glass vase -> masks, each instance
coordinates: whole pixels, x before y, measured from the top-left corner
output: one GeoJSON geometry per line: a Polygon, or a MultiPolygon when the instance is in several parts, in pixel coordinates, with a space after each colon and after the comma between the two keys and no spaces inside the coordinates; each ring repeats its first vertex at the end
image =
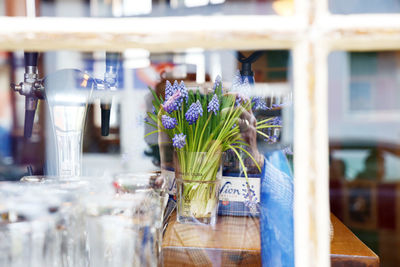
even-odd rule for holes
{"type": "Polygon", "coordinates": [[[175,151],[175,172],[177,188],[177,221],[181,223],[216,225],[217,220],[219,195],[221,176],[222,178],[221,157],[222,155],[220,150],[211,150],[207,152],[197,152],[175,151]]]}

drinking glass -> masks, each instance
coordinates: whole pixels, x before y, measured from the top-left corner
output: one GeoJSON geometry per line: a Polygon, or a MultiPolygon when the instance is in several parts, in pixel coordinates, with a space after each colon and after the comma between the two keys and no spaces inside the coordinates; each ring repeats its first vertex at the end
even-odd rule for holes
{"type": "Polygon", "coordinates": [[[57,243],[56,224],[59,216],[50,208],[54,203],[51,198],[43,197],[40,199],[32,193],[26,191],[26,187],[5,183],[1,183],[0,189],[0,266],[21,267],[59,266],[59,260],[57,256],[57,243]]]}
{"type": "Polygon", "coordinates": [[[88,253],[86,243],[86,233],[84,211],[80,201],[82,196],[89,192],[89,182],[75,178],[66,178],[39,176],[26,176],[21,179],[21,184],[29,191],[36,191],[37,195],[41,196],[52,197],[57,200],[50,207],[51,211],[57,214],[56,228],[55,230],[57,240],[55,246],[57,249],[57,257],[59,261],[57,266],[68,267],[86,267],[88,264],[88,253]]]}
{"type": "Polygon", "coordinates": [[[115,175],[114,180],[114,186],[119,194],[126,194],[145,193],[145,199],[142,206],[139,208],[141,209],[140,213],[142,214],[151,212],[150,217],[148,222],[143,224],[142,232],[147,233],[147,234],[143,236],[143,244],[145,244],[142,248],[142,255],[150,254],[155,250],[155,257],[160,262],[162,262],[162,245],[163,225],[164,213],[168,200],[168,195],[166,191],[166,182],[160,172],[150,172],[148,173],[120,173],[115,175]],[[154,235],[149,238],[148,235],[154,232],[154,235]],[[151,253],[147,253],[146,251],[150,251],[151,253]]]}
{"type": "Polygon", "coordinates": [[[46,90],[46,102],[48,106],[51,120],[52,129],[54,133],[55,153],[52,149],[46,152],[55,154],[51,156],[57,160],[48,161],[49,164],[47,172],[55,175],[68,177],[79,176],[81,173],[82,137],[85,123],[87,107],[93,88],[93,79],[87,74],[75,69],[64,69],[55,72],[49,75],[44,79],[44,83],[46,90]]]}
{"type": "Polygon", "coordinates": [[[157,261],[152,253],[146,253],[149,242],[145,242],[153,234],[142,229],[152,229],[149,217],[151,210],[143,210],[143,205],[146,200],[146,193],[134,193],[136,194],[110,195],[96,195],[90,196],[85,200],[85,204],[87,228],[87,239],[89,250],[89,266],[95,267],[156,266],[157,261]],[[144,228],[143,225],[150,225],[148,228],[144,228]]]}

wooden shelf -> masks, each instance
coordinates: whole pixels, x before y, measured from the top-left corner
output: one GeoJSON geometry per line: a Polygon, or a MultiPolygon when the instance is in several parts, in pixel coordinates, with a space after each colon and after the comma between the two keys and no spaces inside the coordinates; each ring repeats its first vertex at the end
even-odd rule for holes
{"type": "MultiPolygon", "coordinates": [[[[175,266],[261,266],[260,247],[259,222],[258,218],[225,216],[219,216],[216,227],[206,226],[201,226],[177,223],[175,213],[171,217],[164,236],[163,245],[164,267],[175,266]]],[[[334,230],[334,235],[331,245],[331,254],[332,266],[379,266],[379,257],[374,253],[364,244],[345,226],[333,215],[330,215],[334,230]]]]}

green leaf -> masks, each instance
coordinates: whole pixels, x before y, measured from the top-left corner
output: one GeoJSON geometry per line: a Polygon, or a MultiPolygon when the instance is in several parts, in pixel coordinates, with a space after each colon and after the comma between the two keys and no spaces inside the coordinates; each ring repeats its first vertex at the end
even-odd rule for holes
{"type": "Polygon", "coordinates": [[[249,156],[252,159],[256,166],[259,171],[260,173],[261,171],[261,169],[258,163],[250,153],[246,150],[239,146],[231,146],[238,149],[239,149],[249,156]]]}
{"type": "Polygon", "coordinates": [[[257,129],[257,133],[267,138],[269,138],[269,136],[261,131],[258,131],[257,129]]]}
{"type": "Polygon", "coordinates": [[[243,169],[245,176],[247,184],[249,182],[246,168],[240,155],[237,150],[233,147],[232,146],[228,146],[236,155],[243,169]]]}
{"type": "Polygon", "coordinates": [[[153,127],[158,129],[158,126],[154,124],[147,122],[144,123],[146,124],[153,127]]]}
{"type": "Polygon", "coordinates": [[[159,132],[159,130],[154,130],[156,131],[153,131],[145,135],[144,137],[147,137],[151,135],[159,132]]]}

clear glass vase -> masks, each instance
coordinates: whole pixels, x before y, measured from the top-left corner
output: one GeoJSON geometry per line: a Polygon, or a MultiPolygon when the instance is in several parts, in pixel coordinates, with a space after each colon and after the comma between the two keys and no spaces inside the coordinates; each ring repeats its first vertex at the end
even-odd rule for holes
{"type": "Polygon", "coordinates": [[[219,194],[221,177],[222,177],[221,158],[222,155],[220,150],[214,151],[205,152],[197,152],[175,151],[175,172],[177,188],[177,221],[181,223],[204,224],[215,225],[217,221],[219,194]]]}

